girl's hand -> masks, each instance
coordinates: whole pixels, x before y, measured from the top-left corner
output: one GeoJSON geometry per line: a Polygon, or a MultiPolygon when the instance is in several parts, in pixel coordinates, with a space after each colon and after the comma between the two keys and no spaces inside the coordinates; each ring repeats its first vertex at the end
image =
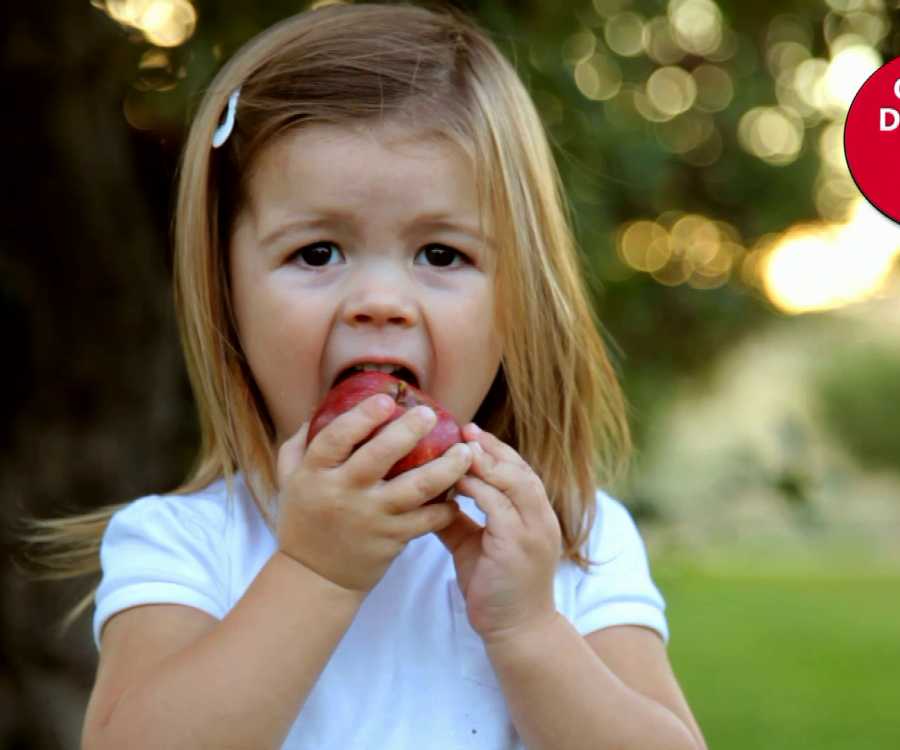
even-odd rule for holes
{"type": "Polygon", "coordinates": [[[450,487],[467,471],[471,462],[471,449],[458,443],[441,456],[385,482],[384,478],[394,463],[409,453],[436,423],[433,411],[418,406],[384,427],[379,434],[353,450],[393,413],[393,400],[381,405],[377,394],[366,399],[328,423],[305,449],[309,423],[280,447],[278,455],[279,500],[277,530],[278,549],[341,588],[365,595],[377,584],[393,560],[412,539],[447,527],[460,511],[454,501],[424,505],[450,487]]]}
{"type": "Polygon", "coordinates": [[[469,423],[463,430],[464,437],[483,447],[484,453],[473,450],[474,460],[468,473],[456,482],[455,487],[460,493],[472,497],[486,516],[487,525],[482,527],[465,513],[460,513],[449,526],[435,533],[453,555],[458,583],[467,603],[467,612],[470,623],[486,642],[501,640],[527,630],[538,629],[554,620],[557,614],[553,586],[561,545],[561,530],[541,480],[517,452],[494,436],[469,423]]]}

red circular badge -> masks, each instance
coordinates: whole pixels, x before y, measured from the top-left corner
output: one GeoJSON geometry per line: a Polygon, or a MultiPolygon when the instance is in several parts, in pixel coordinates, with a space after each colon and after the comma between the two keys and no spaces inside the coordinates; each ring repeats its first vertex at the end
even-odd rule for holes
{"type": "Polygon", "coordinates": [[[844,132],[844,149],[849,169],[856,184],[867,200],[881,212],[896,222],[900,222],[900,58],[896,58],[881,67],[867,79],[852,101],[846,120],[844,132]]]}

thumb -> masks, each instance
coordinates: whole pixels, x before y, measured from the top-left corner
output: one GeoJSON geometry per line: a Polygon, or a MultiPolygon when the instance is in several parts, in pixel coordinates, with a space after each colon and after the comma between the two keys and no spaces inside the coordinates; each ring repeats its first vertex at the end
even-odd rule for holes
{"type": "Polygon", "coordinates": [[[298,468],[306,452],[306,443],[310,422],[306,421],[297,432],[282,444],[278,451],[277,462],[277,472],[280,484],[298,468]]]}

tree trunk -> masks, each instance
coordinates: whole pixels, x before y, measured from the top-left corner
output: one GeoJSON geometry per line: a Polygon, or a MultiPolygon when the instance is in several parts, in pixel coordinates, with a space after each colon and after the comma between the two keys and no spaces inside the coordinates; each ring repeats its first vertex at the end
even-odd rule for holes
{"type": "MultiPolygon", "coordinates": [[[[0,372],[0,489],[4,530],[23,514],[43,517],[66,515],[168,489],[181,479],[196,438],[189,391],[178,344],[166,251],[166,206],[154,205],[148,195],[168,195],[174,156],[155,140],[130,128],[122,114],[126,77],[115,72],[115,54],[128,46],[124,33],[86,0],[44,0],[40,3],[0,3],[0,90],[4,101],[0,129],[5,168],[0,190],[0,327],[4,366],[0,372]]],[[[0,565],[0,748],[78,748],[85,707],[95,672],[97,655],[90,635],[91,607],[62,640],[54,631],[62,615],[94,581],[81,581],[78,587],[27,583],[12,569],[7,538],[0,565]]]]}

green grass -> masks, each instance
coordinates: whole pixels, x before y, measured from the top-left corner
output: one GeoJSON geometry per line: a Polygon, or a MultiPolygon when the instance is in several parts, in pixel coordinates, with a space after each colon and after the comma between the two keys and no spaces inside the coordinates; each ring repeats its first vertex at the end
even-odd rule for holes
{"type": "Polygon", "coordinates": [[[756,577],[735,572],[720,574],[682,569],[682,573],[667,573],[664,561],[653,563],[654,578],[666,599],[671,636],[668,655],[711,750],[890,750],[900,747],[900,577],[857,574],[851,577],[780,574],[756,577]]]}

